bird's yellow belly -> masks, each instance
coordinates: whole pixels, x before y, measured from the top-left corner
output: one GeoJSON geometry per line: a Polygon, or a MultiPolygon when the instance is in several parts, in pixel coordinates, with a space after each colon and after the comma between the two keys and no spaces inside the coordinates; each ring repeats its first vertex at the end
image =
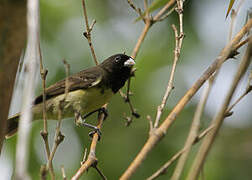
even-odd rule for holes
{"type": "MultiPolygon", "coordinates": [[[[100,108],[109,101],[113,94],[113,92],[109,89],[105,89],[103,92],[102,90],[95,87],[94,87],[87,90],[78,90],[69,92],[65,100],[63,114],[62,112],[63,118],[72,117],[73,117],[75,112],[82,114],[80,115],[84,115],[92,111],[96,110],[100,108]]],[[[49,119],[53,119],[58,120],[59,103],[64,99],[65,95],[63,94],[48,100],[46,104],[47,108],[47,116],[49,119]]],[[[43,109],[38,106],[42,106],[42,102],[41,104],[34,106],[33,110],[34,114],[34,118],[37,119],[41,118],[41,112],[36,111],[36,109],[43,109]]]]}

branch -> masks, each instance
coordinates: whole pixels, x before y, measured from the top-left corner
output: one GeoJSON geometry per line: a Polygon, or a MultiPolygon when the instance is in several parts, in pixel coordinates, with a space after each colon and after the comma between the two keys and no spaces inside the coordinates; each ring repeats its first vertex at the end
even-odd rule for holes
{"type": "Polygon", "coordinates": [[[159,21],[165,13],[171,6],[175,4],[176,0],[170,0],[156,15],[153,19],[155,21],[159,21]]]}
{"type": "MultiPolygon", "coordinates": [[[[96,132],[93,136],[90,148],[90,153],[89,151],[88,159],[84,162],[76,173],[71,179],[72,180],[78,180],[82,175],[85,172],[91,167],[95,167],[96,166],[98,161],[96,157],[96,147],[99,137],[99,136],[96,132]]],[[[99,116],[98,121],[98,123],[97,128],[101,129],[102,127],[103,122],[104,118],[104,114],[103,113],[99,116]]],[[[107,103],[104,107],[105,108],[107,107],[107,103]]]]}
{"type": "Polygon", "coordinates": [[[175,10],[177,6],[175,4],[172,9],[171,9],[164,15],[157,20],[158,21],[162,21],[168,17],[173,11],[174,13],[174,9],[175,10]]]}
{"type": "MultiPolygon", "coordinates": [[[[192,180],[197,179],[198,176],[203,164],[204,164],[205,160],[219,130],[225,117],[225,113],[227,109],[233,95],[241,78],[250,64],[252,53],[252,39],[250,39],[247,49],[241,63],[240,64],[235,75],[232,83],[223,103],[223,104],[220,109],[216,116],[212,121],[211,124],[215,124],[215,128],[213,130],[206,138],[203,142],[199,149],[187,178],[188,180],[192,180]]],[[[252,22],[252,18],[248,21],[252,22]]]]}
{"type": "Polygon", "coordinates": [[[165,106],[169,96],[173,88],[174,88],[173,83],[175,71],[178,59],[179,59],[180,50],[179,45],[179,39],[178,32],[175,25],[172,25],[173,31],[174,29],[175,37],[175,44],[174,57],[173,64],[171,72],[169,81],[167,86],[166,91],[161,104],[157,107],[157,111],[156,118],[154,126],[154,128],[157,128],[163,111],[163,109],[165,106]]]}
{"type": "Polygon", "coordinates": [[[63,180],[67,180],[66,174],[65,171],[63,164],[61,167],[61,171],[63,180]]]}
{"type": "Polygon", "coordinates": [[[144,21],[144,18],[140,8],[138,8],[133,4],[132,0],[127,0],[128,3],[132,9],[136,11],[136,13],[138,13],[141,19],[144,21]]]}
{"type": "MultiPolygon", "coordinates": [[[[43,65],[42,52],[41,54],[40,40],[37,41],[39,41],[38,48],[39,55],[40,59],[40,73],[42,81],[43,95],[43,131],[40,132],[41,135],[44,141],[45,147],[47,158],[48,161],[50,154],[50,149],[48,139],[48,133],[47,124],[46,107],[46,79],[48,71],[47,69],[44,69],[43,65]]],[[[39,38],[39,33],[38,35],[38,40],[39,38]]]]}
{"type": "Polygon", "coordinates": [[[231,110],[233,109],[235,105],[236,105],[248,94],[252,91],[252,85],[250,84],[252,77],[252,71],[250,75],[251,76],[248,82],[248,83],[247,87],[242,95],[230,106],[229,107],[226,111],[225,113],[225,117],[228,117],[232,115],[233,113],[231,110]]]}
{"type": "MultiPolygon", "coordinates": [[[[88,157],[87,161],[86,159],[86,155],[85,154],[82,163],[81,161],[81,166],[74,176],[70,179],[75,180],[76,180],[80,178],[84,172],[86,172],[90,167],[94,167],[102,177],[105,177],[97,167],[98,160],[97,159],[95,154],[96,150],[96,146],[99,139],[99,136],[96,132],[93,136],[90,148],[90,151],[88,157]]],[[[89,28],[88,21],[87,13],[86,9],[85,0],[82,0],[83,10],[84,10],[84,14],[86,25],[86,32],[84,32],[84,35],[87,39],[88,40],[92,55],[96,65],[98,65],[98,62],[95,55],[94,49],[92,45],[91,38],[91,32],[94,25],[96,21],[94,20],[91,26],[89,28]]],[[[102,128],[103,121],[105,116],[104,116],[103,112],[98,118],[98,124],[96,127],[100,129],[102,128]]],[[[102,107],[107,108],[107,104],[102,107]]]]}
{"type": "Polygon", "coordinates": [[[24,99],[19,124],[18,137],[16,149],[16,163],[15,174],[17,179],[29,179],[27,172],[27,168],[29,149],[29,137],[30,129],[31,125],[30,124],[32,117],[32,112],[30,107],[32,106],[32,98],[34,97],[35,87],[35,82],[36,72],[38,72],[38,63],[39,59],[38,48],[38,38],[37,34],[39,34],[39,4],[38,0],[27,0],[27,16],[28,38],[28,42],[25,57],[30,61],[25,65],[26,67],[25,81],[24,86],[25,90],[23,94],[24,99]]]}
{"type": "Polygon", "coordinates": [[[52,164],[53,159],[57,149],[60,144],[64,139],[64,135],[62,134],[60,130],[62,121],[62,113],[64,109],[65,101],[69,91],[69,78],[68,80],[69,75],[69,71],[70,67],[66,60],[63,60],[63,62],[65,66],[66,73],[65,90],[65,94],[63,99],[59,102],[58,113],[58,120],[55,133],[54,142],[51,153],[50,154],[48,161],[47,166],[50,172],[51,178],[51,179],[55,179],[55,175],[52,164]]]}
{"type": "Polygon", "coordinates": [[[197,136],[199,130],[201,117],[205,107],[211,89],[214,82],[209,80],[208,86],[206,86],[203,92],[199,102],[196,109],[188,136],[184,146],[185,151],[182,154],[173,173],[171,180],[178,180],[180,177],[185,165],[186,161],[191,150],[191,148],[194,143],[197,136]]]}
{"type": "Polygon", "coordinates": [[[85,0],[82,0],[83,9],[84,13],[84,17],[86,25],[86,32],[83,33],[83,34],[86,38],[88,41],[90,48],[95,64],[97,65],[99,64],[96,57],[94,49],[92,44],[91,37],[91,32],[95,23],[96,23],[96,19],[95,21],[94,19],[92,23],[90,27],[88,21],[86,6],[85,4],[85,0]]]}
{"type": "Polygon", "coordinates": [[[183,26],[183,2],[185,1],[181,0],[177,0],[177,6],[176,10],[179,16],[179,28],[180,26],[179,30],[180,28],[179,43],[179,47],[181,50],[183,39],[185,36],[184,37],[183,26]]]}
{"type": "MultiPolygon", "coordinates": [[[[188,150],[185,146],[184,148],[179,151],[168,161],[159,169],[149,177],[148,176],[147,180],[153,180],[160,176],[161,175],[165,174],[167,169],[168,169],[168,167],[180,157],[181,157],[181,156],[184,152],[188,150]]],[[[212,130],[214,126],[210,126],[197,136],[195,138],[193,142],[193,145],[197,144],[200,140],[204,138],[205,136],[206,135],[212,130]]]]}
{"type": "Polygon", "coordinates": [[[244,0],[241,0],[239,3],[236,11],[233,9],[232,8],[231,15],[231,19],[230,28],[228,40],[230,41],[232,39],[233,31],[235,28],[235,24],[237,17],[236,19],[238,12],[239,14],[239,11],[241,7],[244,2],[244,0]]]}
{"type": "MultiPolygon", "coordinates": [[[[149,13],[148,6],[148,5],[146,0],[144,1],[144,5],[146,13],[144,17],[143,16],[142,12],[141,14],[141,9],[136,7],[131,0],[128,0],[129,5],[136,11],[143,20],[145,24],[144,28],[143,28],[142,32],[139,37],[131,55],[132,58],[135,59],[144,40],[150,28],[153,24],[157,22],[165,19],[168,15],[165,15],[166,17],[162,17],[165,13],[175,2],[175,0],[170,0],[157,14],[153,19],[149,13]]],[[[131,77],[130,77],[127,83],[128,83],[128,86],[125,100],[128,103],[131,110],[131,117],[126,117],[127,120],[126,125],[129,125],[132,121],[133,116],[137,118],[141,116],[137,113],[136,112],[131,102],[129,97],[130,95],[130,83],[131,77]]],[[[122,95],[121,91],[120,94],[122,95]]]]}
{"type": "MultiPolygon", "coordinates": [[[[44,69],[43,65],[43,61],[42,56],[40,42],[40,37],[38,33],[38,48],[40,64],[40,75],[42,80],[43,96],[43,129],[40,133],[42,137],[44,142],[47,159],[48,160],[49,160],[50,154],[50,149],[48,139],[48,132],[47,123],[46,106],[46,79],[48,71],[47,69],[44,69]]],[[[47,169],[45,165],[42,165],[41,168],[41,177],[42,179],[46,179],[47,171],[47,169]]]]}
{"type": "Polygon", "coordinates": [[[129,179],[137,169],[143,161],[147,155],[154,147],[164,136],[167,130],[175,120],[177,116],[178,115],[193,96],[205,82],[215,71],[217,69],[222,65],[229,56],[230,52],[232,51],[234,47],[249,30],[251,28],[252,24],[252,19],[250,19],[244,27],[237,34],[233,39],[221,52],[217,58],[200,77],[181,99],[164,121],[159,128],[156,129],[154,134],[150,136],[145,144],[137,156],[128,168],[121,177],[121,179],[129,179]]]}

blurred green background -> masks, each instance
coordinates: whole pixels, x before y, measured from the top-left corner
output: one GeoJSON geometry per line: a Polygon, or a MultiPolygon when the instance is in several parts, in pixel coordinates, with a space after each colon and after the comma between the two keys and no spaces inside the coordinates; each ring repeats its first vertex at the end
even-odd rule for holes
{"type": "MultiPolygon", "coordinates": [[[[119,95],[114,96],[108,107],[109,115],[102,128],[102,138],[97,147],[98,166],[109,179],[118,179],[139,151],[148,137],[149,123],[145,116],[149,115],[154,119],[157,107],[160,103],[168,80],[173,58],[174,40],[174,34],[171,28],[171,24],[178,25],[178,17],[175,11],[165,20],[154,25],[149,32],[136,59],[136,76],[132,82],[131,89],[134,94],[131,99],[141,118],[134,120],[130,127],[125,127],[124,113],[129,114],[129,109],[127,105],[119,95]]],[[[225,15],[229,2],[224,0],[202,1],[191,0],[185,2],[184,13],[184,31],[186,35],[183,45],[181,57],[177,67],[174,84],[175,88],[172,92],[162,116],[162,120],[167,116],[171,109],[203,71],[214,59],[227,42],[230,23],[230,18],[225,19],[225,15]]],[[[82,34],[85,28],[81,1],[59,0],[40,0],[41,20],[41,45],[44,64],[48,71],[47,86],[65,77],[65,73],[62,59],[66,59],[70,65],[70,72],[74,73],[94,65],[88,44],[82,34]]],[[[204,167],[204,179],[238,180],[236,179],[250,180],[252,176],[251,168],[252,164],[252,128],[251,95],[249,95],[234,108],[234,115],[226,119],[204,167]]],[[[115,1],[111,0],[102,1],[95,0],[86,2],[88,11],[89,23],[95,18],[97,22],[92,32],[93,43],[97,57],[101,61],[113,54],[126,52],[129,56],[132,51],[144,25],[141,21],[134,23],[137,15],[128,5],[126,0],[115,1]]],[[[183,147],[200,93],[197,93],[193,100],[188,104],[168,131],[166,137],[153,149],[132,179],[144,179],[149,176],[183,147]]],[[[60,165],[64,165],[67,177],[70,178],[80,166],[85,147],[89,149],[91,140],[88,136],[89,129],[75,126],[73,119],[68,119],[63,121],[62,131],[66,138],[55,153],[54,168],[57,174],[57,179],[61,179],[60,165]]],[[[237,61],[231,60],[224,64],[210,97],[201,125],[201,130],[206,128],[221,104],[240,59],[240,54],[237,61]]],[[[39,133],[43,126],[42,121],[33,123],[30,143],[29,172],[33,179],[39,179],[39,167],[46,162],[42,139],[39,133]]],[[[16,136],[6,141],[0,163],[0,170],[6,179],[10,178],[15,166],[16,136]]],[[[237,21],[235,32],[245,23],[247,9],[252,6],[252,2],[247,0],[243,5],[237,21]]],[[[98,173],[92,168],[80,179],[100,179],[98,173]]],[[[182,178],[183,180],[186,176],[197,149],[198,145],[194,146],[182,178]]],[[[248,72],[243,79],[234,98],[235,100],[244,90],[248,77],[248,72]]],[[[52,146],[56,122],[49,121],[49,127],[50,141],[52,146]]],[[[175,164],[168,169],[167,173],[158,179],[169,179],[175,166],[175,164]]],[[[90,123],[97,124],[95,115],[87,119],[90,123]]],[[[138,7],[143,7],[143,0],[134,1],[138,7]]],[[[39,81],[37,94],[41,93],[41,86],[39,81]]]]}

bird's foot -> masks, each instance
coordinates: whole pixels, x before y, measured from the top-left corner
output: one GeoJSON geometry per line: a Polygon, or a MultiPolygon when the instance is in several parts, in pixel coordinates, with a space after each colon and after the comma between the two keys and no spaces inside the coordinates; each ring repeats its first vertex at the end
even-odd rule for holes
{"type": "Polygon", "coordinates": [[[102,107],[102,109],[101,107],[98,111],[98,119],[103,112],[104,116],[103,120],[105,120],[108,116],[108,112],[107,108],[102,107]]]}
{"type": "Polygon", "coordinates": [[[90,132],[89,135],[90,137],[94,137],[93,136],[96,132],[98,135],[98,140],[100,140],[102,132],[101,134],[101,132],[99,128],[95,126],[85,122],[87,120],[84,118],[85,116],[82,117],[79,113],[76,113],[75,116],[75,122],[77,126],[82,126],[87,127],[92,129],[94,130],[90,132]]]}
{"type": "Polygon", "coordinates": [[[99,128],[95,127],[95,130],[90,132],[89,131],[89,135],[92,139],[94,135],[96,132],[98,136],[98,140],[99,142],[101,138],[101,134],[102,134],[99,128]]]}

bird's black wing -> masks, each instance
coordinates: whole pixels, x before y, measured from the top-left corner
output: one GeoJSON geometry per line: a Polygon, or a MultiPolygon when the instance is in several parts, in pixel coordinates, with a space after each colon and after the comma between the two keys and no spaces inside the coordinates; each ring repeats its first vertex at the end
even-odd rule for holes
{"type": "MultiPolygon", "coordinates": [[[[102,69],[97,66],[82,71],[78,73],[68,77],[69,87],[69,92],[80,89],[86,89],[95,86],[101,82],[102,78],[102,69]]],[[[46,88],[45,92],[46,96],[46,100],[47,100],[58,95],[65,93],[65,91],[66,79],[62,79],[64,80],[59,81],[52,85],[47,88],[46,88]]],[[[34,104],[38,104],[42,102],[43,100],[43,95],[38,95],[40,96],[37,96],[34,102],[34,104]]]]}

